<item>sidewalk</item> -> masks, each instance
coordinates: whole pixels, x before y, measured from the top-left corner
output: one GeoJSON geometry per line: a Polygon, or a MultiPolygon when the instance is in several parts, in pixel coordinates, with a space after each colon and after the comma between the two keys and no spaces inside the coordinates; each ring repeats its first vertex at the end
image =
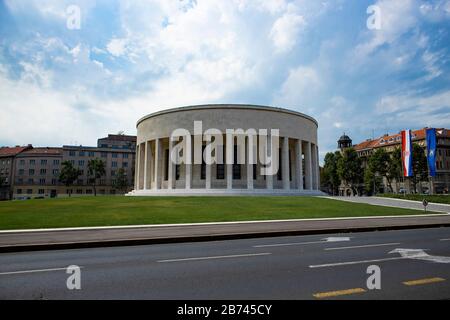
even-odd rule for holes
{"type": "MultiPolygon", "coordinates": [[[[330,196],[325,198],[337,200],[375,205],[393,207],[403,208],[408,209],[412,209],[424,211],[424,208],[422,202],[403,199],[390,198],[382,197],[354,197],[330,196]]],[[[437,212],[450,213],[450,204],[429,203],[427,207],[427,211],[437,212]]]]}
{"type": "Polygon", "coordinates": [[[98,247],[184,242],[205,241],[279,236],[336,233],[369,231],[382,230],[394,230],[415,228],[450,227],[450,215],[440,214],[430,214],[428,215],[382,217],[343,218],[290,220],[274,221],[211,223],[168,225],[137,226],[59,229],[27,231],[0,231],[0,252],[10,252],[98,247]]]}

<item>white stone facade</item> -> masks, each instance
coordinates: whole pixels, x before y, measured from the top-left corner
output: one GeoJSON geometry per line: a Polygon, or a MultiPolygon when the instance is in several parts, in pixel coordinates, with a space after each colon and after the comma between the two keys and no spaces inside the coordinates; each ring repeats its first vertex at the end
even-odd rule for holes
{"type": "MultiPolygon", "coordinates": [[[[137,196],[166,195],[315,195],[322,194],[319,190],[319,170],[317,136],[318,125],[316,120],[306,115],[290,110],[272,107],[249,105],[198,105],[165,110],[148,115],[137,121],[137,142],[134,190],[127,195],[137,196]],[[203,131],[214,128],[223,132],[223,146],[224,160],[227,149],[226,129],[257,129],[279,129],[279,167],[281,171],[273,175],[261,175],[261,163],[252,164],[248,161],[243,164],[205,164],[174,164],[169,158],[176,143],[170,138],[175,129],[183,128],[191,133],[192,149],[195,142],[204,146],[210,143],[203,141],[203,136],[194,135],[194,121],[201,121],[203,131]]],[[[245,160],[249,159],[249,136],[245,140],[245,160]]],[[[233,150],[237,155],[235,144],[237,140],[232,138],[233,150]]],[[[257,142],[253,149],[258,154],[260,146],[257,142]]]]}

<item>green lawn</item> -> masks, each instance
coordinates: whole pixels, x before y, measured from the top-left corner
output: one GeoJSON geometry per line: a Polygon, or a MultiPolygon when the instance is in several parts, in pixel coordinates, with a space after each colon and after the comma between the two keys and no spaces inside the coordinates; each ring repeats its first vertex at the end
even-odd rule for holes
{"type": "Polygon", "coordinates": [[[404,195],[396,194],[384,194],[379,196],[394,198],[410,200],[419,201],[423,201],[423,199],[427,199],[428,202],[435,203],[439,203],[450,204],[450,195],[426,195],[408,194],[404,195]]]}
{"type": "Polygon", "coordinates": [[[338,217],[421,214],[421,211],[367,205],[314,197],[117,197],[89,197],[12,201],[0,202],[0,230],[13,229],[99,226],[176,223],[234,221],[338,217]]]}

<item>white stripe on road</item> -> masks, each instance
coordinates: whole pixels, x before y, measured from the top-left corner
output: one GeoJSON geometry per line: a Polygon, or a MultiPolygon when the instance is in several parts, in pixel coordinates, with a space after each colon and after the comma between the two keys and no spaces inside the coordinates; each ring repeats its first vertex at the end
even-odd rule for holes
{"type": "Polygon", "coordinates": [[[440,239],[440,241],[450,241],[450,238],[446,239],[440,239]]]}
{"type": "Polygon", "coordinates": [[[232,255],[218,256],[198,257],[188,258],[174,259],[162,260],[156,261],[159,263],[173,262],[186,261],[206,260],[213,259],[232,258],[247,257],[258,256],[269,255],[272,253],[256,253],[254,254],[248,254],[232,255]]]}
{"type": "Polygon", "coordinates": [[[310,265],[309,268],[319,268],[326,267],[343,266],[348,265],[363,264],[375,262],[380,262],[396,260],[401,260],[406,258],[402,257],[395,257],[393,258],[376,259],[370,260],[353,261],[345,262],[332,263],[326,264],[314,265],[310,265]]]}
{"type": "MultiPolygon", "coordinates": [[[[17,271],[5,272],[1,272],[0,275],[6,275],[21,274],[32,273],[45,272],[56,271],[67,270],[67,267],[63,267],[65,268],[53,268],[45,269],[27,270],[17,271]]],[[[84,268],[82,267],[80,266],[80,268],[84,268]]]]}
{"type": "Polygon", "coordinates": [[[323,250],[340,250],[358,248],[367,248],[372,247],[389,246],[398,245],[401,243],[385,243],[383,244],[373,244],[356,246],[338,247],[326,248],[323,250]]]}
{"type": "Polygon", "coordinates": [[[256,248],[266,247],[270,247],[285,246],[301,245],[312,244],[329,243],[331,242],[329,241],[313,241],[309,242],[304,242],[288,243],[276,244],[258,245],[252,246],[256,248]]]}

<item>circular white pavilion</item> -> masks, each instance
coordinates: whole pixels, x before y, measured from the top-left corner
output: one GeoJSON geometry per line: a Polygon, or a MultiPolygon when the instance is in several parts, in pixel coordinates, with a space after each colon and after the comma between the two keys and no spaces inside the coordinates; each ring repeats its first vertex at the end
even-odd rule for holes
{"type": "Polygon", "coordinates": [[[252,105],[220,104],[190,106],[170,109],[153,113],[141,118],[137,123],[137,142],[134,190],[127,195],[136,196],[173,195],[319,195],[319,170],[317,136],[318,122],[311,117],[298,112],[280,108],[252,105]]]}

